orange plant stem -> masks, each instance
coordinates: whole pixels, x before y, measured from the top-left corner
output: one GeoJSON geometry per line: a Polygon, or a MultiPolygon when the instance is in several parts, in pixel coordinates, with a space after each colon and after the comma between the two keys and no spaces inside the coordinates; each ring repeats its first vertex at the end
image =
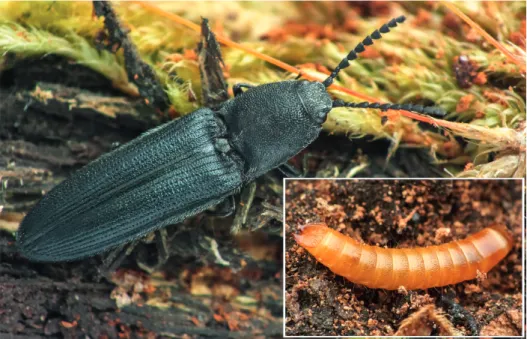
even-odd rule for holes
{"type": "Polygon", "coordinates": [[[521,60],[515,56],[509,51],[500,43],[489,34],[475,22],[466,15],[452,3],[445,1],[441,1],[444,6],[445,6],[453,12],[474,29],[479,33],[491,44],[499,50],[512,62],[521,67],[524,72],[525,70],[525,60],[521,60]]]}

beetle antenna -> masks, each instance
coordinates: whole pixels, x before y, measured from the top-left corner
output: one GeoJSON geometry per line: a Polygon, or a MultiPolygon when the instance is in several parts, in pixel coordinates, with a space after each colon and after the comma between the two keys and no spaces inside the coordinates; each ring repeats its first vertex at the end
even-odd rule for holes
{"type": "Polygon", "coordinates": [[[446,112],[442,109],[436,106],[427,106],[411,104],[401,104],[375,103],[367,102],[355,103],[347,102],[338,99],[333,101],[333,108],[338,107],[361,108],[370,108],[379,109],[385,111],[389,109],[398,110],[403,110],[427,115],[441,118],[445,116],[446,112]]]}
{"type": "Polygon", "coordinates": [[[406,20],[405,16],[401,16],[391,19],[390,21],[382,25],[380,29],[376,30],[369,35],[352,50],[338,65],[327,79],[322,82],[325,87],[329,87],[333,82],[333,81],[341,70],[346,68],[351,64],[348,62],[357,59],[357,55],[365,51],[365,46],[373,45],[373,40],[377,40],[382,37],[381,33],[385,34],[389,32],[391,28],[395,28],[398,23],[402,23],[406,20]]]}

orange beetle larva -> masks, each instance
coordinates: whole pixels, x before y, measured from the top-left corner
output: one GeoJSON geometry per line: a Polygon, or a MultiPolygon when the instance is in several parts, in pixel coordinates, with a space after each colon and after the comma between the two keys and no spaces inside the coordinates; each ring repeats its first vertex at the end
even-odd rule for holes
{"type": "Polygon", "coordinates": [[[485,274],[508,254],[513,244],[512,236],[504,225],[493,225],[464,239],[436,246],[416,248],[389,249],[363,244],[328,227],[324,224],[310,224],[301,228],[300,234],[294,235],[296,242],[310,253],[320,262],[336,274],[344,277],[352,282],[364,285],[370,288],[380,288],[390,290],[395,290],[402,286],[408,290],[423,289],[449,285],[476,278],[478,271],[485,274]]]}

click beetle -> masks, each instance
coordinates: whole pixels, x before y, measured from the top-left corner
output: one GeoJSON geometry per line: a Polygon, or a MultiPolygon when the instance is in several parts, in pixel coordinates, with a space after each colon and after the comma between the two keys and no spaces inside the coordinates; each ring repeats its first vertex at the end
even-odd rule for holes
{"type": "Polygon", "coordinates": [[[21,223],[17,236],[18,248],[23,255],[31,260],[51,262],[76,260],[97,254],[204,211],[239,191],[242,186],[272,169],[282,165],[316,139],[328,114],[333,107],[353,107],[386,109],[399,109],[434,115],[445,115],[441,108],[407,104],[351,103],[332,99],[326,90],[341,70],[349,66],[349,61],[354,60],[369,45],[406,19],[402,16],[390,21],[364,39],[339,64],[324,82],[311,82],[304,80],[292,80],[253,86],[238,84],[233,87],[234,97],[215,109],[201,108],[186,116],[159,126],[92,162],[55,187],[38,202],[21,223]]]}

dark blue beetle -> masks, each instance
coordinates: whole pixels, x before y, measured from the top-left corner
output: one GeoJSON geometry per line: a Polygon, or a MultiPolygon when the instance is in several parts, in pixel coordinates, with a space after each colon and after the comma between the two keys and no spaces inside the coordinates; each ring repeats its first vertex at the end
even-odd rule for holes
{"type": "Polygon", "coordinates": [[[245,184],[284,163],[316,139],[327,116],[332,107],[354,107],[388,109],[400,109],[435,115],[444,114],[440,109],[409,104],[401,105],[370,103],[347,103],[340,100],[332,100],[326,89],[341,70],[362,51],[383,33],[403,22],[405,18],[399,17],[382,26],[356,46],[323,83],[297,80],[266,84],[255,87],[241,84],[234,87],[235,98],[225,102],[216,110],[201,108],[186,116],[157,127],[91,163],[51,190],[28,214],[22,222],[17,237],[19,249],[27,258],[38,261],[68,261],[94,255],[201,212],[217,204],[238,191],[245,184]],[[242,87],[249,88],[242,93],[242,87]]]}

